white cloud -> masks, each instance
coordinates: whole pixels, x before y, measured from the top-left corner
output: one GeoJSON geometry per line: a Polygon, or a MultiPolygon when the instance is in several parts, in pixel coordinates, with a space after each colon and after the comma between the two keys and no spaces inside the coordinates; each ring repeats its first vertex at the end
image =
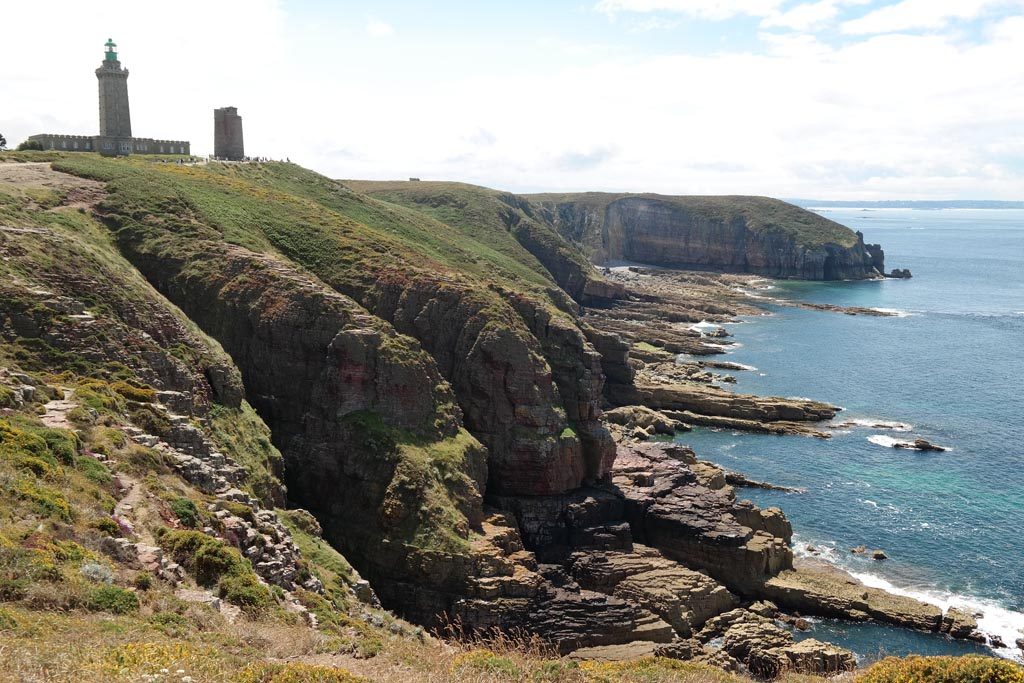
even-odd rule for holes
{"type": "Polygon", "coordinates": [[[919,29],[935,29],[944,27],[952,20],[966,20],[973,19],[990,9],[1001,7],[1024,8],[1024,0],[903,0],[895,4],[886,6],[873,11],[862,17],[845,22],[842,26],[843,33],[861,35],[887,33],[919,29]]]}
{"type": "Polygon", "coordinates": [[[805,31],[821,27],[832,22],[838,15],[843,6],[867,4],[871,0],[820,0],[816,2],[807,2],[799,4],[783,11],[770,14],[762,23],[762,27],[770,28],[774,27],[787,28],[799,31],[805,31]]]}
{"type": "Polygon", "coordinates": [[[393,36],[395,32],[394,26],[375,18],[371,18],[367,21],[366,30],[369,35],[376,38],[385,38],[393,36]]]}
{"type": "Polygon", "coordinates": [[[786,0],[602,0],[596,6],[597,10],[606,14],[613,15],[623,12],[666,12],[679,13],[710,20],[723,20],[741,15],[764,16],[775,12],[786,0]]]}

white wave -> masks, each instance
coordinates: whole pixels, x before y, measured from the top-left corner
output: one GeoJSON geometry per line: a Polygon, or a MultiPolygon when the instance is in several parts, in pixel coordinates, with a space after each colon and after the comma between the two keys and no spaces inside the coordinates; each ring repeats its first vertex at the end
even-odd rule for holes
{"type": "Polygon", "coordinates": [[[867,438],[868,441],[877,445],[890,448],[895,448],[896,444],[900,443],[900,440],[886,435],[872,435],[867,438]]]}
{"type": "Polygon", "coordinates": [[[707,348],[718,349],[716,350],[727,351],[732,350],[739,347],[741,344],[717,344],[705,342],[702,342],[701,345],[707,348]]]}
{"type": "Polygon", "coordinates": [[[866,505],[877,509],[878,507],[877,501],[869,500],[866,499],[861,501],[862,502],[866,505]]]}
{"type": "Polygon", "coordinates": [[[893,317],[902,318],[909,317],[914,314],[907,311],[902,310],[898,309],[881,307],[875,307],[870,310],[874,310],[883,313],[893,314],[893,317]]]}
{"type": "Polygon", "coordinates": [[[868,418],[854,418],[842,420],[842,426],[852,425],[877,429],[886,429],[901,432],[908,432],[913,429],[913,425],[896,421],[872,419],[868,418]]]}
{"type": "Polygon", "coordinates": [[[751,365],[739,363],[735,363],[736,368],[739,369],[753,372],[758,370],[758,368],[751,365]]]}
{"type": "Polygon", "coordinates": [[[991,648],[995,653],[1004,658],[1024,661],[1021,650],[1015,648],[1015,641],[1024,636],[1024,613],[1009,610],[993,601],[953,593],[930,590],[909,589],[896,586],[882,577],[870,573],[849,572],[867,586],[882,589],[892,593],[909,597],[938,606],[945,611],[954,606],[970,614],[982,614],[977,618],[979,629],[989,637],[998,636],[1007,647],[1001,648],[991,648]]]}
{"type": "Polygon", "coordinates": [[[720,325],[703,320],[688,327],[690,330],[702,333],[714,332],[723,329],[720,325]]]}

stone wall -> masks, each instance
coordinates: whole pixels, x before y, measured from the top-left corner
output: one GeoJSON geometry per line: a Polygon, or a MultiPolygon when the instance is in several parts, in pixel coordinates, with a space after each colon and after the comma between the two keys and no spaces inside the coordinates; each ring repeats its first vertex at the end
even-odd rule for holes
{"type": "Polygon", "coordinates": [[[132,154],[161,154],[190,155],[190,141],[166,140],[147,138],[115,138],[99,136],[89,136],[58,134],[37,134],[29,137],[29,141],[38,141],[45,150],[97,152],[110,156],[132,154]]]}

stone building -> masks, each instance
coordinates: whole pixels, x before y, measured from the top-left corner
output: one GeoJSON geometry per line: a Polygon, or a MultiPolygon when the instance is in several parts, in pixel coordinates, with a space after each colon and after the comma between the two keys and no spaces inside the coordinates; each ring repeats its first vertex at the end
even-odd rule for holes
{"type": "Polygon", "coordinates": [[[187,155],[191,153],[189,141],[136,138],[132,136],[129,101],[127,88],[128,70],[121,67],[114,41],[108,39],[103,61],[96,71],[99,89],[99,136],[88,136],[57,134],[39,134],[30,136],[28,140],[39,142],[44,149],[68,151],[95,151],[107,156],[115,156],[133,154],[166,154],[187,155]]]}
{"type": "Polygon", "coordinates": [[[244,159],[244,149],[242,123],[242,119],[237,113],[237,107],[222,107],[214,110],[214,156],[219,159],[240,160],[244,159]]]}

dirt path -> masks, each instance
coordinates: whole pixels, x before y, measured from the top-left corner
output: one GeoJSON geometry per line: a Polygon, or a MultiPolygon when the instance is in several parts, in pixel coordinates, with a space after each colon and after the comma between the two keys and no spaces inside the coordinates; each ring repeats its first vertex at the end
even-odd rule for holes
{"type": "Polygon", "coordinates": [[[61,195],[60,205],[56,209],[65,207],[76,208],[92,208],[105,194],[104,184],[96,181],[81,178],[68,174],[53,170],[49,162],[29,162],[25,163],[3,162],[0,166],[0,184],[23,190],[36,189],[49,189],[61,195]]]}
{"type": "Polygon", "coordinates": [[[52,400],[45,404],[43,413],[40,418],[47,427],[61,429],[74,430],[75,428],[67,418],[67,414],[79,405],[71,399],[73,392],[69,389],[63,389],[63,398],[52,400]]]}

